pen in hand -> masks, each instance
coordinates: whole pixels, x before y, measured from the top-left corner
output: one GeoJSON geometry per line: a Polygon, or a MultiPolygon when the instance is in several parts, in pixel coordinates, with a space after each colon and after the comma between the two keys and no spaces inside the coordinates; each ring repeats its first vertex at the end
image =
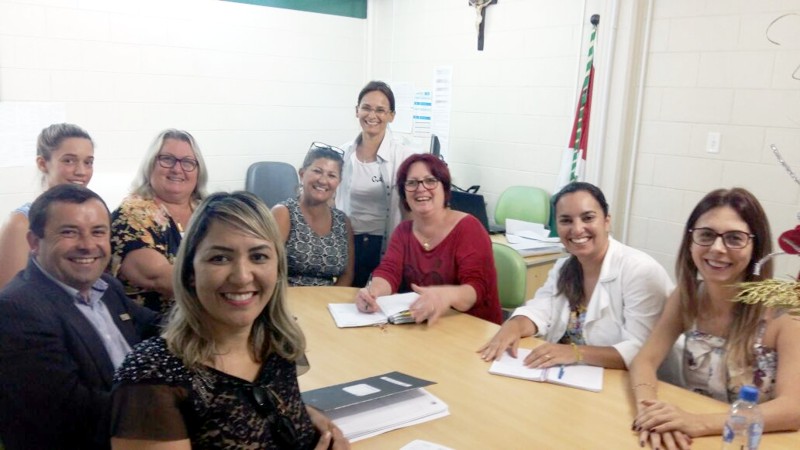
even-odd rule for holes
{"type": "Polygon", "coordinates": [[[565,371],[565,367],[562,363],[562,365],[560,365],[558,376],[558,379],[562,379],[564,375],[565,371]]]}
{"type": "MultiPolygon", "coordinates": [[[[369,297],[373,297],[373,295],[371,289],[372,280],[372,276],[370,274],[366,287],[369,297]]],[[[370,306],[369,302],[365,302],[365,311],[369,311],[370,310],[370,306]]]]}

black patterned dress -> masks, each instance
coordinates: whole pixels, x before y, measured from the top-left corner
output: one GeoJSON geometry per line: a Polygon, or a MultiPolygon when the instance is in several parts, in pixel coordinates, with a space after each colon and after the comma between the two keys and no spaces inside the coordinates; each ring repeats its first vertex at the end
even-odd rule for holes
{"type": "Polygon", "coordinates": [[[286,244],[286,248],[288,267],[288,281],[290,286],[329,286],[334,284],[334,277],[340,276],[346,269],[348,262],[348,238],[346,222],[346,215],[338,209],[331,208],[332,218],[331,232],[325,236],[321,236],[314,232],[306,222],[303,216],[297,199],[289,199],[281,203],[286,206],[290,214],[291,229],[286,244]]]}
{"type": "Polygon", "coordinates": [[[149,339],[136,346],[116,373],[113,393],[112,436],[120,438],[165,441],[190,439],[193,449],[312,449],[318,440],[318,435],[310,420],[300,395],[295,364],[275,354],[271,354],[264,362],[254,382],[247,381],[204,366],[200,369],[190,370],[167,349],[165,340],[161,337],[149,339]],[[272,434],[270,423],[277,420],[277,410],[259,405],[253,393],[258,388],[271,390],[283,403],[286,409],[286,415],[294,426],[297,442],[289,446],[278,444],[272,434]]]}
{"type": "Polygon", "coordinates": [[[165,207],[151,199],[147,199],[135,194],[131,194],[123,200],[120,206],[111,214],[111,232],[112,258],[110,264],[110,273],[122,281],[127,295],[140,305],[166,315],[175,301],[155,291],[151,291],[135,285],[120,275],[121,263],[128,254],[138,249],[147,248],[152,249],[163,255],[169,263],[173,265],[182,238],[179,227],[169,214],[165,207]]]}

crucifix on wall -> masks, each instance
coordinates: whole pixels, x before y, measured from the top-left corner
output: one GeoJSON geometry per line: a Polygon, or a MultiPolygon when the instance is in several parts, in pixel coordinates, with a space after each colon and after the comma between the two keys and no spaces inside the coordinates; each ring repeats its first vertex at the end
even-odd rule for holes
{"type": "Polygon", "coordinates": [[[478,50],[482,52],[484,45],[484,31],[486,8],[492,4],[496,4],[498,0],[469,0],[469,5],[475,8],[476,12],[476,27],[478,34],[478,50]]]}

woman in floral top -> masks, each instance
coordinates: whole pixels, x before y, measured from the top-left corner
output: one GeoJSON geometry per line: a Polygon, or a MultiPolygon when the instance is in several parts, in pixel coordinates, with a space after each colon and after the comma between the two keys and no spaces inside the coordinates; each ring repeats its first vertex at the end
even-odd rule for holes
{"type": "Polygon", "coordinates": [[[631,365],[630,382],[636,402],[636,414],[632,427],[639,435],[640,446],[649,444],[651,448],[690,448],[693,437],[722,434],[727,414],[722,408],[716,414],[696,413],[658,398],[656,370],[677,339],[683,334],[685,341],[682,371],[684,388],[727,402],[734,401],[742,385],[755,385],[759,390],[759,402],[764,421],[764,432],[800,429],[800,384],[796,383],[800,375],[800,322],[779,310],[762,305],[733,302],[740,290],[739,283],[770,279],[773,273],[772,262],[767,260],[755,274],[754,266],[773,250],[770,227],[764,210],[755,196],[743,188],[713,190],[702,199],[688,217],[676,262],[677,289],[672,293],[652,333],[631,365]]]}
{"type": "Polygon", "coordinates": [[[182,130],[168,129],[158,135],[149,149],[133,187],[133,191],[112,214],[112,253],[111,272],[124,283],[128,295],[139,303],[158,312],[166,313],[171,306],[173,296],[172,279],[172,266],[180,244],[183,228],[187,225],[193,210],[205,195],[205,188],[208,175],[200,150],[191,134],[182,130]]]}

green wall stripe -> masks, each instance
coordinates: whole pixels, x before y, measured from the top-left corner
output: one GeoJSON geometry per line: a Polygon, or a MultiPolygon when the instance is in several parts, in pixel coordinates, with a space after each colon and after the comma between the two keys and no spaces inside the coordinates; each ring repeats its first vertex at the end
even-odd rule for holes
{"type": "Polygon", "coordinates": [[[233,2],[272,7],[327,14],[366,19],[367,9],[367,0],[222,0],[233,2]]]}

